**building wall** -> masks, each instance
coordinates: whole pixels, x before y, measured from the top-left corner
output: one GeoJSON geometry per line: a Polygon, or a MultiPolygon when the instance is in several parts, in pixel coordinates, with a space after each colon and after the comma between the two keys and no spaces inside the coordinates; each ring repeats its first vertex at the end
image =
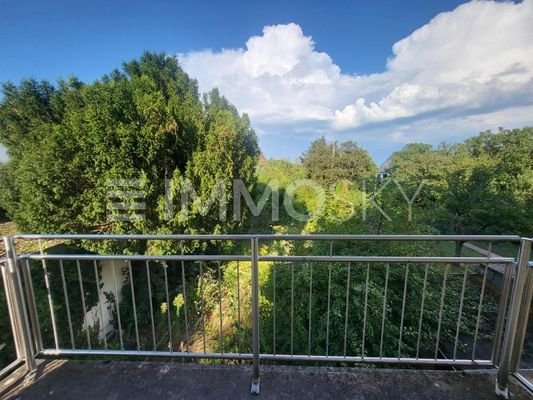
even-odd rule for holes
{"type": "Polygon", "coordinates": [[[116,285],[118,293],[116,301],[120,302],[122,298],[122,289],[124,285],[124,277],[122,273],[123,261],[117,261],[103,260],[99,261],[100,271],[100,282],[101,288],[99,294],[99,302],[86,313],[85,318],[84,326],[94,327],[100,323],[99,339],[103,341],[103,332],[107,337],[113,330],[112,320],[113,318],[113,311],[115,306],[113,302],[109,302],[106,293],[111,293],[115,294],[115,281],[113,271],[115,271],[116,285]],[[100,322],[102,312],[102,324],[100,322]],[[102,333],[102,326],[104,328],[102,333]]]}

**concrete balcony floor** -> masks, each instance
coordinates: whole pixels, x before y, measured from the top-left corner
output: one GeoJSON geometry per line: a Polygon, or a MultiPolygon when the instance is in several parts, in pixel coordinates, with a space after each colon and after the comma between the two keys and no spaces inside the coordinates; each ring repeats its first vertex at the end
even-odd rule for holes
{"type": "MultiPolygon", "coordinates": [[[[19,372],[0,383],[0,398],[5,399],[73,399],[77,400],[94,399],[128,399],[218,399],[371,399],[387,400],[448,399],[494,399],[495,370],[471,371],[447,371],[404,369],[349,368],[281,366],[263,366],[261,373],[261,393],[258,397],[250,395],[251,369],[250,365],[213,365],[169,362],[97,361],[40,361],[37,372],[24,376],[19,372]]],[[[531,395],[512,378],[510,389],[512,399],[532,399],[531,395]]]]}

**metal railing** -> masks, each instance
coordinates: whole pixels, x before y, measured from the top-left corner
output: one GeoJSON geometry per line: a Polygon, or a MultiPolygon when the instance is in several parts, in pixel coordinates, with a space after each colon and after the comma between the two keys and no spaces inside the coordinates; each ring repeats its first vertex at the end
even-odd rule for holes
{"type": "Polygon", "coordinates": [[[517,379],[533,394],[533,331],[531,327],[533,323],[533,319],[531,315],[531,303],[533,299],[533,262],[530,261],[527,281],[525,286],[521,304],[521,311],[518,319],[520,324],[517,328],[516,340],[517,344],[514,349],[513,358],[511,363],[512,371],[517,379]]]}
{"type": "Polygon", "coordinates": [[[4,377],[25,361],[28,372],[35,369],[35,354],[30,343],[32,339],[29,329],[27,313],[27,307],[24,303],[20,272],[17,266],[17,257],[15,252],[12,238],[6,236],[3,240],[6,257],[0,260],[0,266],[5,294],[5,299],[11,325],[11,336],[6,339],[13,342],[16,353],[16,358],[10,363],[2,368],[0,372],[0,378],[4,377]]]}
{"type": "Polygon", "coordinates": [[[16,235],[4,238],[6,257],[2,268],[19,362],[25,360],[28,371],[34,369],[36,356],[110,356],[167,357],[248,360],[252,361],[252,393],[259,393],[260,362],[273,361],[403,364],[498,367],[497,393],[506,394],[509,374],[516,371],[525,333],[531,295],[532,269],[528,267],[531,241],[517,236],[459,235],[16,235]],[[435,243],[480,242],[488,245],[490,256],[448,257],[426,255],[435,243]],[[64,247],[44,250],[43,243],[56,239],[83,244],[135,244],[144,254],[125,254],[119,248],[100,255],[64,247]],[[492,242],[521,242],[520,258],[494,257],[490,254],[492,242]],[[16,254],[15,240],[39,242],[39,253],[16,254]],[[211,243],[223,243],[236,254],[213,254],[211,243]],[[404,254],[390,246],[399,241],[425,245],[409,247],[404,254]],[[502,267],[503,274],[494,285],[491,266],[502,267]]]}
{"type": "Polygon", "coordinates": [[[500,394],[506,398],[508,397],[508,392],[509,374],[512,373],[531,391],[533,391],[533,384],[518,373],[518,370],[524,345],[529,317],[530,306],[533,299],[533,263],[530,261],[531,257],[532,239],[522,239],[513,288],[503,345],[501,359],[499,364],[498,377],[496,387],[496,393],[500,394]]]}

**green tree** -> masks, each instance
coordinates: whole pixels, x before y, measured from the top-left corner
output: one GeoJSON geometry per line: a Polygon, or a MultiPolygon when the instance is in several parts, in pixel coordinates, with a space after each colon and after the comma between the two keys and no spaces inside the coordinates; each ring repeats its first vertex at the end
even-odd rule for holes
{"type": "MultiPolygon", "coordinates": [[[[0,167],[0,201],[21,230],[46,233],[87,232],[114,233],[223,233],[237,230],[245,221],[233,221],[231,217],[233,179],[241,179],[249,191],[254,187],[258,153],[257,138],[246,115],[240,115],[237,109],[215,90],[201,98],[195,81],[180,68],[176,59],[162,54],[145,53],[139,59],[124,63],[120,71],[116,70],[89,85],[74,78],[59,81],[56,87],[47,82],[23,81],[18,86],[8,83],[3,85],[3,98],[0,104],[0,141],[7,149],[9,160],[0,167]],[[213,209],[205,211],[203,207],[219,183],[225,188],[224,200],[228,207],[228,218],[221,220],[213,209]],[[187,204],[191,212],[185,213],[180,207],[180,191],[185,185],[197,194],[197,199],[187,204]],[[122,198],[118,191],[142,191],[142,197],[122,198]],[[110,212],[107,205],[111,202],[122,202],[126,209],[110,212]],[[133,206],[142,201],[147,208],[140,212],[133,206]]],[[[157,253],[175,253],[181,250],[179,242],[144,242],[81,243],[88,250],[157,253]]],[[[133,268],[135,289],[140,297],[146,298],[146,278],[141,265],[133,268]]],[[[56,312],[61,325],[60,340],[69,344],[64,308],[57,308],[56,312]]],[[[65,265],[69,292],[77,293],[75,267],[65,265]]],[[[132,313],[128,290],[123,290],[124,301],[121,311],[126,321],[132,313]]],[[[176,268],[169,268],[168,284],[174,290],[179,287],[179,275],[176,268]]],[[[35,284],[39,305],[47,306],[41,277],[35,284]]],[[[77,341],[84,310],[72,309],[77,341]]],[[[49,312],[42,311],[43,335],[50,340],[49,312]]],[[[155,286],[164,281],[163,268],[153,268],[152,281],[155,286]]],[[[56,265],[52,267],[54,291],[61,286],[56,265]]],[[[164,290],[154,291],[154,304],[162,303],[164,290]]],[[[132,339],[133,325],[125,322],[126,338],[132,339]]],[[[95,288],[94,276],[84,277],[87,288],[95,288]]],[[[139,311],[149,320],[146,307],[140,307],[139,311]]],[[[129,276],[126,271],[123,275],[128,285],[129,276]]],[[[87,297],[87,304],[92,305],[94,301],[87,297]]],[[[63,302],[57,302],[58,307],[65,307],[63,302]]]]}
{"type": "Polygon", "coordinates": [[[497,195],[497,201],[493,206],[490,230],[495,233],[513,233],[528,236],[533,234],[531,223],[533,216],[533,157],[533,127],[511,130],[500,128],[498,132],[483,132],[479,135],[466,141],[462,148],[477,161],[487,158],[493,163],[491,183],[489,189],[497,195]]]}
{"type": "MultiPolygon", "coordinates": [[[[531,207],[533,195],[533,171],[531,160],[533,153],[533,130],[528,128],[509,130],[501,129],[497,132],[484,132],[460,144],[452,146],[442,145],[436,148],[423,144],[410,144],[392,156],[389,163],[388,172],[408,190],[413,190],[418,185],[423,184],[418,203],[417,214],[421,216],[421,221],[440,233],[461,234],[494,234],[511,233],[525,235],[530,235],[531,207]]],[[[458,242],[456,246],[456,254],[460,254],[462,243],[458,242]]]]}
{"type": "Polygon", "coordinates": [[[8,83],[3,86],[4,96],[0,104],[0,140],[7,148],[9,160],[1,169],[2,203],[21,230],[39,232],[106,232],[110,233],[133,232],[223,232],[232,230],[237,225],[230,219],[221,222],[213,213],[198,212],[194,205],[185,219],[178,206],[174,214],[170,214],[168,204],[171,200],[179,204],[178,192],[187,179],[198,194],[200,204],[209,197],[216,182],[221,181],[226,190],[226,203],[231,204],[232,195],[231,184],[233,179],[241,179],[250,190],[254,186],[258,152],[257,139],[248,119],[215,90],[201,100],[196,82],[179,67],[177,59],[162,54],[144,53],[140,59],[124,63],[121,71],[116,70],[91,84],[85,84],[74,78],[59,82],[57,88],[46,82],[24,81],[18,86],[8,83]],[[108,202],[125,202],[126,210],[112,216],[132,218],[109,218],[108,202]],[[108,193],[135,189],[143,192],[142,198],[124,199],[108,193]],[[132,206],[141,200],[146,206],[142,214],[132,206]],[[124,187],[125,180],[133,180],[135,187],[124,187]]]}
{"type": "Polygon", "coordinates": [[[302,155],[301,160],[304,167],[308,172],[308,176],[312,179],[320,183],[328,186],[340,180],[345,180],[355,181],[373,176],[377,169],[373,161],[367,152],[352,141],[343,142],[338,147],[336,142],[330,144],[326,143],[325,137],[322,137],[312,142],[308,150],[302,155]]]}

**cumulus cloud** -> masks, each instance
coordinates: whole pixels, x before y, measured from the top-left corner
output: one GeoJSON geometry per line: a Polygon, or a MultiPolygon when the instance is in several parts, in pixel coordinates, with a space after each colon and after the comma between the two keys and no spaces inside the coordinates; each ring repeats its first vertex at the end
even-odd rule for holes
{"type": "Polygon", "coordinates": [[[338,67],[327,54],[315,51],[312,39],[304,35],[300,26],[293,24],[264,27],[262,36],[254,36],[247,41],[245,49],[234,49],[215,52],[209,50],[181,55],[180,62],[186,71],[197,78],[203,91],[217,86],[224,95],[237,105],[239,109],[250,114],[254,122],[322,120],[331,118],[331,103],[335,97],[334,86],[343,78],[338,67]]]}
{"type": "Polygon", "coordinates": [[[384,60],[384,72],[367,75],[344,74],[327,53],[317,51],[311,37],[305,35],[300,26],[295,23],[265,27],[261,35],[250,37],[244,48],[196,51],[179,55],[180,61],[185,70],[198,79],[202,92],[216,87],[242,111],[248,113],[258,130],[266,135],[279,128],[316,133],[330,130],[345,131],[386,123],[392,125],[390,140],[403,140],[406,136],[404,130],[427,118],[437,121],[441,119],[465,120],[474,116],[490,115],[506,109],[505,115],[511,115],[510,109],[533,105],[533,0],[525,0],[518,4],[487,1],[476,1],[462,5],[452,11],[439,14],[425,25],[393,45],[391,58],[384,60]]]}

